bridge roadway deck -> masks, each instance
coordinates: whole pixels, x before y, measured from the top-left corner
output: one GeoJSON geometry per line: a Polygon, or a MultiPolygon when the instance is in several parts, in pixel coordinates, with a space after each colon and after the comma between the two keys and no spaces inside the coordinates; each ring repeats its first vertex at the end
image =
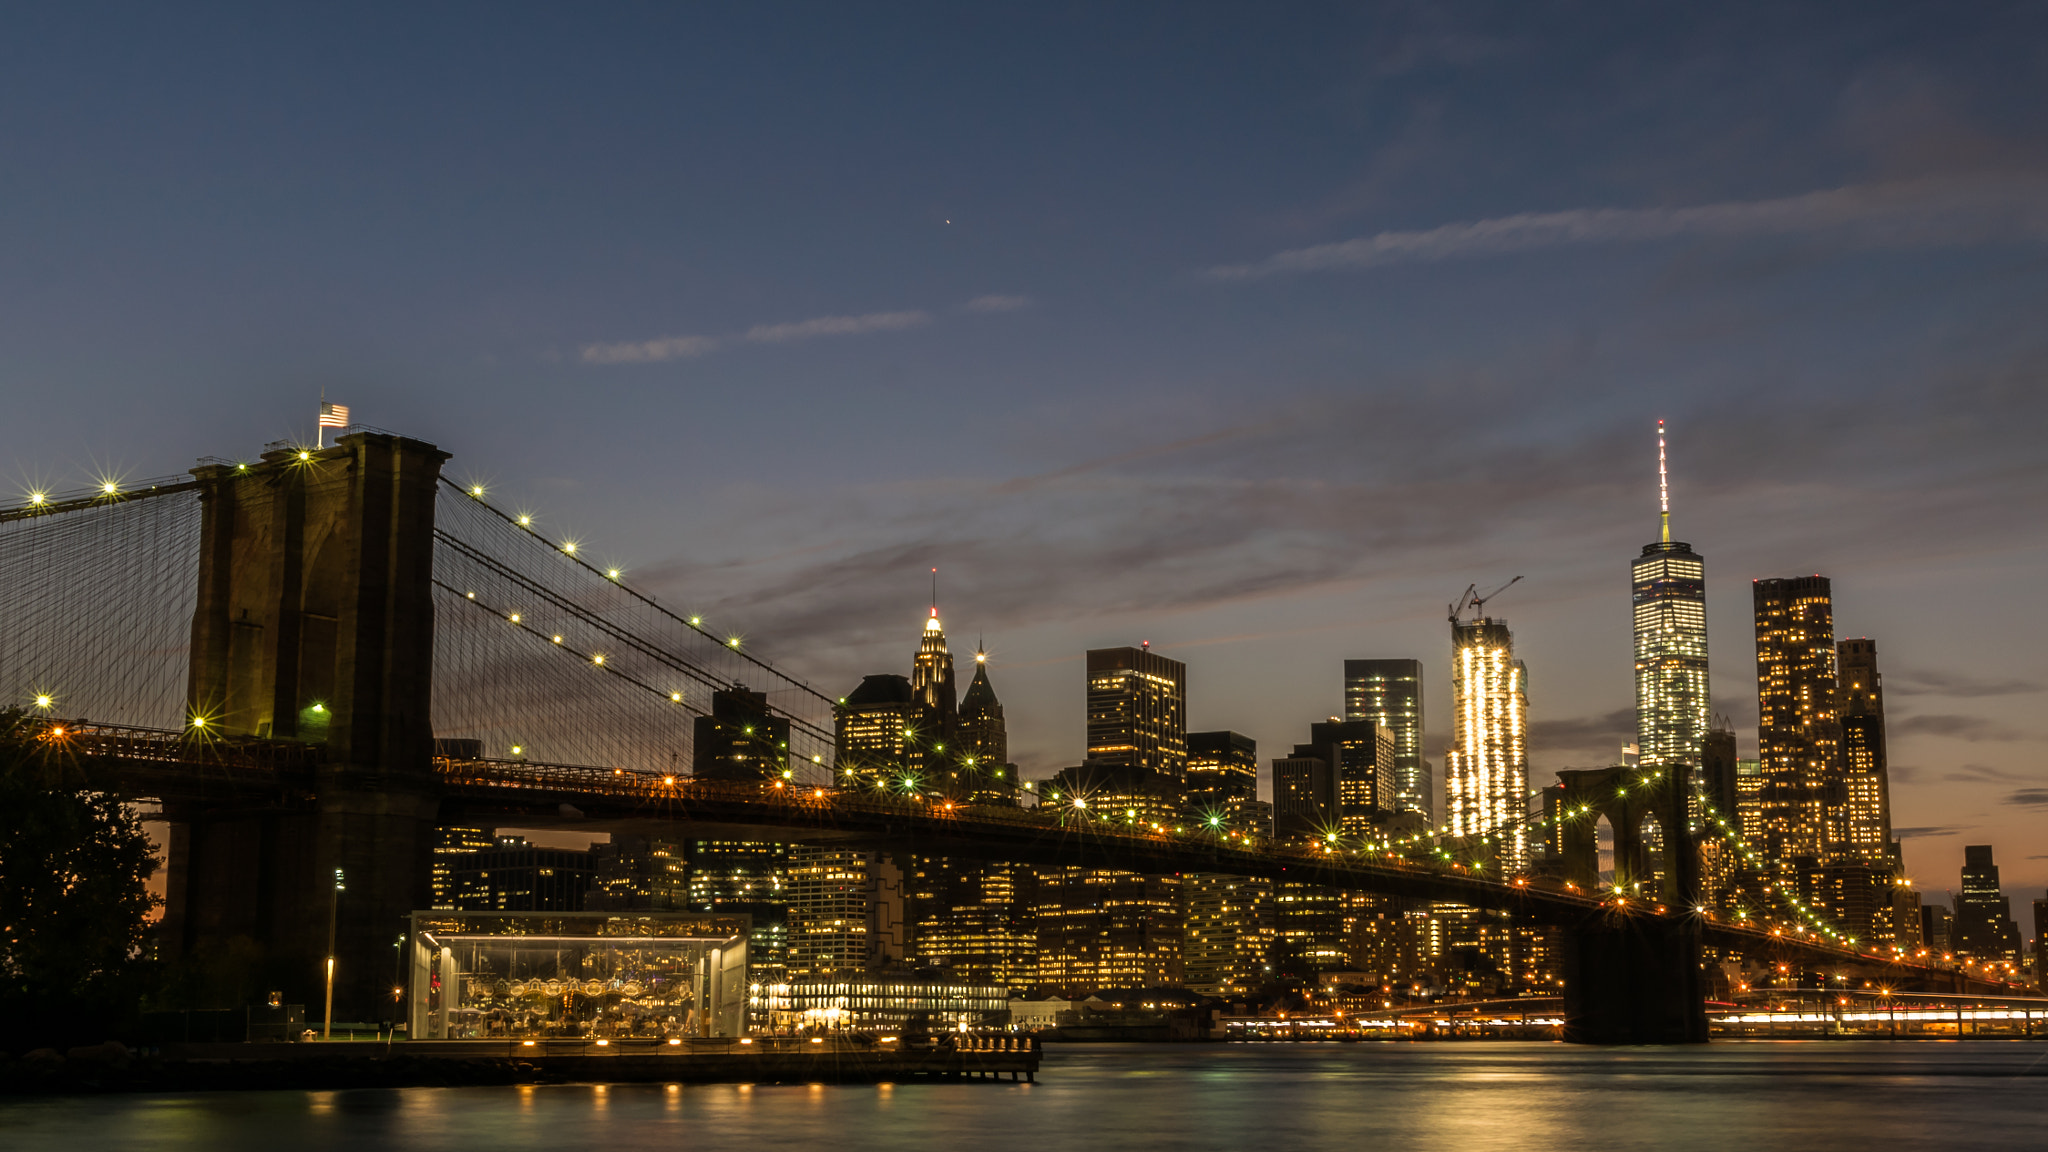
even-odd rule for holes
{"type": "MultiPolygon", "coordinates": [[[[1087,867],[1147,873],[1217,873],[1269,878],[1510,912],[1527,921],[1570,927],[1635,920],[1645,925],[1698,915],[1568,890],[1542,879],[1495,879],[1460,863],[1419,861],[1357,850],[1305,849],[1251,841],[1239,843],[1202,829],[1182,833],[1128,830],[1072,809],[1057,819],[1037,809],[959,805],[926,798],[641,774],[618,769],[505,760],[435,758],[431,786],[440,796],[443,823],[495,827],[553,828],[659,837],[763,838],[1054,866],[1087,867]]],[[[319,748],[247,738],[195,740],[187,733],[76,722],[47,722],[43,739],[91,785],[129,797],[228,805],[237,808],[296,807],[313,803],[322,777],[319,748]]],[[[1757,958],[1795,959],[1813,968],[1880,965],[1903,976],[1953,982],[1957,974],[1701,916],[1702,944],[1757,958]]],[[[1995,991],[2005,986],[1971,978],[1967,988],[1995,991]]]]}

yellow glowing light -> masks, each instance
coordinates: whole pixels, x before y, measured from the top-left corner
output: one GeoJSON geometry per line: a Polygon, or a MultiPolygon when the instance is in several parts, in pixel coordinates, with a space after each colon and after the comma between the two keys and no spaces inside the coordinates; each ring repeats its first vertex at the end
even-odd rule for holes
{"type": "Polygon", "coordinates": [[[38,491],[36,492],[31,492],[29,496],[29,504],[36,506],[40,506],[46,502],[47,498],[45,493],[38,491]]]}
{"type": "Polygon", "coordinates": [[[701,625],[701,618],[694,616],[689,619],[689,624],[694,627],[701,625]]]}
{"type": "Polygon", "coordinates": [[[671,701],[680,703],[683,699],[683,694],[680,692],[672,692],[670,695],[671,701]]]}
{"type": "Polygon", "coordinates": [[[508,616],[509,621],[516,624],[521,622],[521,615],[518,613],[513,613],[508,616]]]}
{"type": "Polygon", "coordinates": [[[730,647],[737,648],[740,644],[740,639],[737,637],[731,637],[727,642],[730,647]]]}
{"type": "Polygon", "coordinates": [[[517,522],[522,526],[530,526],[532,519],[530,515],[522,514],[518,517],[517,522]]]}
{"type": "Polygon", "coordinates": [[[194,716],[191,721],[192,728],[204,728],[207,723],[206,719],[201,716],[194,716]]]}
{"type": "Polygon", "coordinates": [[[664,784],[671,786],[675,784],[675,778],[672,776],[666,776],[664,779],[664,784]]]}
{"type": "Polygon", "coordinates": [[[39,708],[48,708],[52,706],[54,702],[53,697],[47,694],[38,694],[35,698],[35,705],[39,708]]]}
{"type": "Polygon", "coordinates": [[[615,580],[621,577],[621,570],[617,568],[611,568],[607,570],[607,577],[615,580]]]}
{"type": "Polygon", "coordinates": [[[568,554],[574,554],[578,548],[574,541],[565,541],[561,546],[561,550],[568,554]]]}
{"type": "Polygon", "coordinates": [[[302,461],[306,461],[310,460],[311,451],[301,450],[298,455],[298,458],[302,461]]]}
{"type": "Polygon", "coordinates": [[[605,658],[603,654],[594,654],[592,658],[593,664],[601,666],[605,663],[605,658]]]}
{"type": "Polygon", "coordinates": [[[470,493],[473,497],[482,498],[486,492],[482,485],[473,485],[470,489],[470,493]]]}
{"type": "Polygon", "coordinates": [[[553,643],[560,644],[564,641],[562,635],[555,635],[551,638],[553,643]]]}
{"type": "Polygon", "coordinates": [[[311,711],[318,713],[324,713],[325,709],[323,704],[317,703],[311,707],[311,711]]]}
{"type": "Polygon", "coordinates": [[[104,494],[115,494],[118,490],[117,484],[111,481],[107,481],[102,484],[101,488],[104,494]]]}
{"type": "Polygon", "coordinates": [[[515,745],[511,747],[510,751],[512,755],[517,756],[523,754],[523,746],[515,745]]]}
{"type": "Polygon", "coordinates": [[[469,591],[471,592],[466,593],[467,598],[472,600],[476,599],[476,593],[473,591],[469,591]]]}

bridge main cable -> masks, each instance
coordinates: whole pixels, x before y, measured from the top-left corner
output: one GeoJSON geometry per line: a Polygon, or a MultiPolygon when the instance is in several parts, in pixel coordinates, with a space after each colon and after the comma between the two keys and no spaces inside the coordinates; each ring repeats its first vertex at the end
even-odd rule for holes
{"type": "MultiPolygon", "coordinates": [[[[651,597],[639,592],[615,577],[589,563],[573,552],[547,540],[531,527],[491,505],[473,491],[444,476],[440,482],[500,519],[507,525],[549,545],[552,551],[578,565],[595,577],[619,589],[655,612],[719,645],[728,651],[828,706],[837,707],[836,699],[817,691],[805,682],[785,674],[771,664],[738,647],[719,640],[698,621],[675,614],[651,597]]],[[[437,529],[437,536],[446,535],[437,529]]]]}

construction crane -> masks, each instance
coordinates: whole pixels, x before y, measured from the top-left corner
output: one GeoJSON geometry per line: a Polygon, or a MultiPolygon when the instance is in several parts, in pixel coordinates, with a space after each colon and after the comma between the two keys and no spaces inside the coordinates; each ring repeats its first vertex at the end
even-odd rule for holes
{"type": "Polygon", "coordinates": [[[1476,584],[1469,585],[1457,604],[1450,606],[1449,619],[1454,625],[1460,622],[1464,612],[1468,607],[1473,610],[1475,619],[1482,616],[1485,604],[1505,591],[1524,577],[1518,575],[1506,583],[1481,596],[1476,594],[1476,584]]]}

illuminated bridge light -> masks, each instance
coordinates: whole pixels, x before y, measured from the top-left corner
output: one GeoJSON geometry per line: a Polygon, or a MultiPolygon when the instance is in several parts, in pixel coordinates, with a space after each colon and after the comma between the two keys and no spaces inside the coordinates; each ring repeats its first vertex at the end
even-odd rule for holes
{"type": "Polygon", "coordinates": [[[485,494],[485,490],[483,486],[479,485],[473,485],[469,490],[471,495],[476,498],[481,499],[485,494]]]}
{"type": "Polygon", "coordinates": [[[674,702],[680,703],[683,699],[683,694],[680,692],[672,692],[670,695],[670,699],[674,702]]]}
{"type": "Polygon", "coordinates": [[[574,554],[577,550],[577,544],[573,541],[565,541],[561,546],[561,550],[567,554],[574,554]]]}
{"type": "Polygon", "coordinates": [[[521,623],[521,615],[515,612],[509,615],[509,622],[516,624],[521,623]]]}
{"type": "Polygon", "coordinates": [[[29,493],[28,503],[33,506],[39,506],[43,504],[47,501],[47,495],[43,492],[38,491],[29,493]]]}
{"type": "Polygon", "coordinates": [[[35,698],[35,706],[46,710],[54,705],[54,698],[48,694],[38,694],[35,698]]]}

